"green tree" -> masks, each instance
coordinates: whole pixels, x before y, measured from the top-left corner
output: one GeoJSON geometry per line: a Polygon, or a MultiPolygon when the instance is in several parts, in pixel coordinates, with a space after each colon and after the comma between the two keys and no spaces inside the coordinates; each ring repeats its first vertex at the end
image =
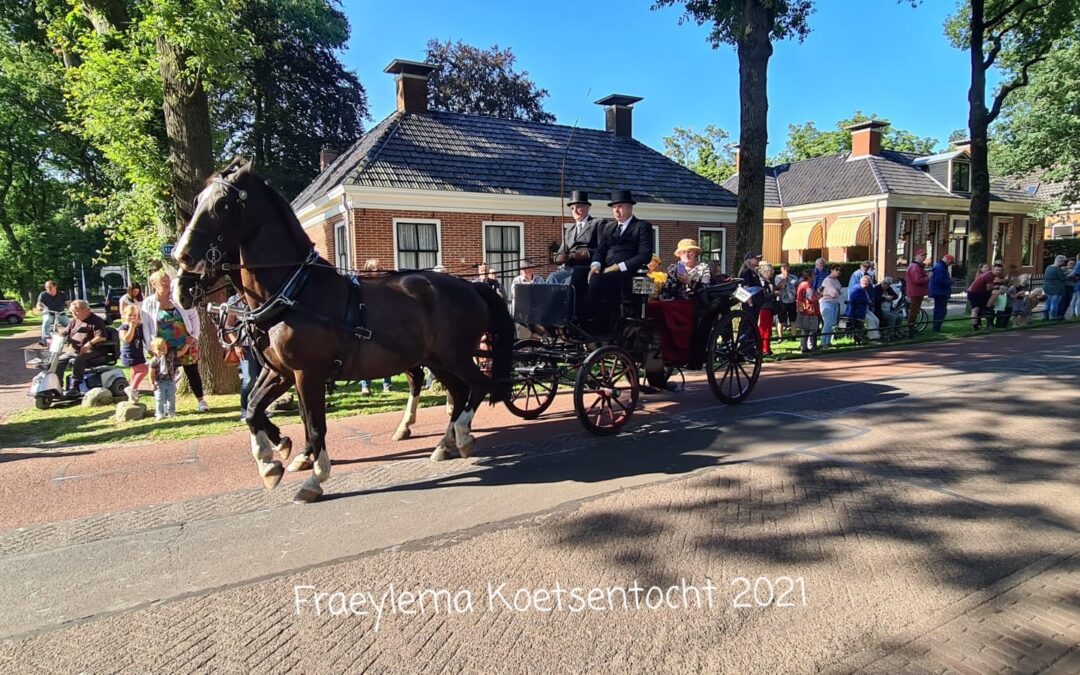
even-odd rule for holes
{"type": "Polygon", "coordinates": [[[1080,201],[1080,107],[1077,103],[1076,92],[1080,90],[1080,39],[1073,37],[1064,41],[1047,55],[1046,60],[1030,69],[1030,84],[1019,92],[1003,109],[991,141],[995,147],[993,169],[1004,175],[1038,175],[1041,182],[1061,183],[1061,191],[1047,209],[1052,212],[1066,205],[1080,201]]]}
{"type": "Polygon", "coordinates": [[[722,183],[735,173],[734,146],[727,132],[714,125],[708,125],[700,132],[691,128],[675,127],[672,134],[663,138],[665,155],[715,183],[722,183]]]}
{"type": "Polygon", "coordinates": [[[712,24],[708,39],[715,49],[723,44],[736,46],[739,62],[740,96],[739,177],[737,219],[735,237],[735,260],[741,260],[747,251],[761,248],[763,233],[765,165],[766,160],[768,103],[767,90],[768,63],[773,52],[772,41],[791,38],[801,41],[809,32],[807,21],[814,8],[812,0],[656,0],[653,9],[679,4],[686,6],[680,21],[693,20],[699,25],[712,24]]]}
{"type": "Polygon", "coordinates": [[[289,0],[248,0],[236,24],[249,27],[256,50],[250,50],[238,64],[239,77],[233,86],[219,91],[214,98],[213,113],[223,137],[224,157],[242,154],[252,157],[259,173],[291,200],[319,173],[319,152],[325,145],[343,152],[363,134],[363,121],[368,116],[366,94],[355,74],[345,69],[335,52],[345,46],[349,36],[349,24],[343,13],[326,0],[299,3],[289,0]]]}
{"type": "Polygon", "coordinates": [[[510,48],[502,49],[495,45],[485,50],[460,42],[442,42],[432,38],[427,44],[427,62],[437,67],[429,79],[429,108],[436,110],[473,114],[508,119],[525,120],[550,123],[555,121],[555,116],[543,110],[543,101],[549,95],[546,89],[538,88],[530,79],[527,71],[518,73],[513,70],[516,59],[510,48]]]}
{"type": "Polygon", "coordinates": [[[969,219],[968,269],[974,271],[988,257],[987,236],[989,221],[990,181],[988,153],[988,128],[999,116],[1009,96],[1029,84],[1032,68],[1045,60],[1058,39],[1076,26],[1077,0],[964,0],[946,23],[945,32],[954,46],[968,51],[970,58],[969,118],[968,126],[971,143],[971,195],[969,219]],[[1002,81],[987,102],[987,73],[993,68],[1000,70],[1002,81]]]}
{"type": "MultiPolygon", "coordinates": [[[[851,149],[851,133],[847,128],[859,122],[881,119],[875,114],[868,116],[857,110],[849,119],[837,121],[833,130],[824,131],[817,128],[814,122],[807,122],[801,125],[789,124],[787,145],[778,158],[778,162],[790,162],[816,157],[836,154],[851,149]]],[[[884,149],[928,155],[933,153],[938,145],[937,139],[927,137],[921,138],[908,131],[891,127],[883,134],[882,145],[884,149]]]]}

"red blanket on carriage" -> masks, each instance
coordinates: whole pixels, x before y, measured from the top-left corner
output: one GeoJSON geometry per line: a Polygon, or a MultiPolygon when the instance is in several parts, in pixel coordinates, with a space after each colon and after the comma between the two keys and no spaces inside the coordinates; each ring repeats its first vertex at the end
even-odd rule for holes
{"type": "Polygon", "coordinates": [[[648,301],[646,308],[646,317],[657,320],[660,325],[660,338],[661,350],[665,363],[673,365],[685,364],[689,361],[692,332],[695,315],[695,305],[692,300],[681,300],[648,301]]]}

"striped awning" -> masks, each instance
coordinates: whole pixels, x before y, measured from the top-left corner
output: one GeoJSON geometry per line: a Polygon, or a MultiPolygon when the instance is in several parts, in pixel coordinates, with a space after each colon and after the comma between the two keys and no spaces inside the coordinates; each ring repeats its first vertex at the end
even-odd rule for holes
{"type": "Polygon", "coordinates": [[[823,249],[823,237],[822,220],[818,219],[792,223],[783,236],[782,249],[786,251],[796,251],[808,249],[823,249]]]}
{"type": "Polygon", "coordinates": [[[846,216],[838,218],[828,229],[826,247],[831,248],[843,248],[855,246],[871,246],[871,218],[867,215],[858,215],[856,216],[846,216]]]}

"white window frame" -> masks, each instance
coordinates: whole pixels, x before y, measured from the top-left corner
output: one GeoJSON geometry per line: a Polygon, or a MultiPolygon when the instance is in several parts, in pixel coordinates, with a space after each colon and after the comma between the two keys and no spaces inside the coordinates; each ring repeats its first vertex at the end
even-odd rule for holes
{"type": "Polygon", "coordinates": [[[996,245],[998,242],[996,238],[999,224],[1002,224],[1001,233],[1001,259],[1004,260],[1006,252],[1009,225],[1014,223],[1013,217],[1009,216],[995,216],[990,219],[992,228],[990,239],[990,255],[987,260],[992,263],[997,258],[993,255],[996,251],[996,245]]]}
{"type": "Polygon", "coordinates": [[[653,253],[660,256],[662,261],[665,257],[660,252],[660,227],[654,223],[652,224],[653,232],[653,241],[654,249],[653,253]]]}
{"type": "Polygon", "coordinates": [[[955,233],[957,236],[962,236],[966,237],[970,235],[970,219],[969,215],[951,215],[949,218],[949,232],[951,239],[955,233]],[[961,220],[967,222],[965,232],[961,234],[956,234],[955,231],[954,223],[961,220]]]}
{"type": "Polygon", "coordinates": [[[918,231],[921,224],[921,220],[924,214],[920,212],[910,211],[902,211],[897,213],[897,219],[894,239],[895,251],[898,258],[904,258],[910,261],[911,255],[918,247],[913,240],[918,231]],[[900,236],[905,219],[905,216],[913,217],[917,221],[910,232],[908,240],[901,240],[900,236]]]}
{"type": "Polygon", "coordinates": [[[721,233],[722,249],[720,264],[720,270],[728,271],[727,254],[727,227],[698,227],[698,238],[699,246],[703,238],[701,236],[703,232],[717,233],[721,233]]]}
{"type": "MultiPolygon", "coordinates": [[[[519,240],[520,244],[519,259],[527,256],[525,249],[525,238],[524,223],[519,221],[482,221],[481,226],[481,236],[482,246],[481,251],[484,262],[490,264],[487,258],[488,252],[487,247],[486,232],[487,226],[512,227],[516,227],[519,231],[519,240]]],[[[520,273],[520,259],[519,261],[519,269],[508,275],[511,279],[520,273]]],[[[503,292],[509,293],[508,286],[503,292]]],[[[495,273],[499,276],[499,270],[495,273]]]]}
{"type": "Polygon", "coordinates": [[[400,270],[400,252],[398,242],[398,232],[397,228],[399,223],[412,224],[434,224],[436,227],[436,232],[438,249],[437,254],[437,266],[443,266],[443,254],[444,248],[442,240],[441,223],[441,219],[417,218],[393,218],[392,223],[393,229],[392,233],[393,237],[394,255],[394,270],[400,270]]]}
{"type": "Polygon", "coordinates": [[[1036,264],[1036,256],[1038,249],[1038,245],[1040,238],[1040,233],[1044,231],[1043,224],[1038,218],[1026,217],[1022,219],[1021,232],[1020,266],[1034,268],[1036,264]],[[1025,244],[1030,244],[1030,260],[1026,265],[1024,261],[1023,250],[1025,244]]]}
{"type": "Polygon", "coordinates": [[[936,260],[940,258],[944,255],[941,251],[943,246],[946,250],[948,246],[948,241],[951,235],[950,224],[947,214],[943,213],[926,213],[927,231],[929,237],[931,226],[931,221],[935,219],[939,220],[940,226],[935,235],[938,239],[934,240],[928,239],[925,243],[926,249],[928,253],[928,260],[936,260]],[[944,243],[942,243],[942,235],[944,234],[944,243]],[[945,228],[944,233],[940,229],[945,228]]]}
{"type": "Polygon", "coordinates": [[[351,260],[352,262],[351,234],[345,220],[335,223],[333,234],[334,258],[335,265],[338,269],[339,273],[348,274],[352,267],[351,260]],[[339,245],[344,242],[344,253],[339,249],[339,245]],[[339,232],[343,233],[343,236],[339,238],[339,232]]]}
{"type": "Polygon", "coordinates": [[[1071,223],[1060,223],[1051,226],[1051,235],[1054,240],[1069,239],[1074,238],[1075,226],[1071,223]]]}
{"type": "Polygon", "coordinates": [[[954,165],[958,160],[954,159],[949,161],[948,166],[948,188],[950,192],[960,192],[971,193],[971,161],[960,161],[959,163],[968,165],[968,184],[966,190],[956,189],[953,186],[953,171],[954,165]]]}

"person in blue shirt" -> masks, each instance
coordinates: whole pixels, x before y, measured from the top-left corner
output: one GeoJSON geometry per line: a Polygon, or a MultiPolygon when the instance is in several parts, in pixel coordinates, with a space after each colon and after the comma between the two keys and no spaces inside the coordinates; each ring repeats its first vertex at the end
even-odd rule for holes
{"type": "Polygon", "coordinates": [[[874,301],[874,294],[872,286],[872,278],[865,274],[860,277],[860,285],[849,293],[848,316],[851,324],[850,328],[857,344],[866,342],[865,318],[868,311],[874,301]]]}
{"type": "Polygon", "coordinates": [[[933,318],[933,332],[941,332],[943,323],[947,315],[947,308],[952,289],[952,279],[950,269],[955,260],[952,255],[946,254],[935,263],[931,271],[929,286],[929,294],[934,299],[933,318]]]}
{"type": "Polygon", "coordinates": [[[869,273],[871,263],[868,261],[863,261],[858,269],[854,271],[849,281],[847,292],[849,302],[850,300],[852,292],[859,288],[861,284],[861,278],[869,273]]]}

